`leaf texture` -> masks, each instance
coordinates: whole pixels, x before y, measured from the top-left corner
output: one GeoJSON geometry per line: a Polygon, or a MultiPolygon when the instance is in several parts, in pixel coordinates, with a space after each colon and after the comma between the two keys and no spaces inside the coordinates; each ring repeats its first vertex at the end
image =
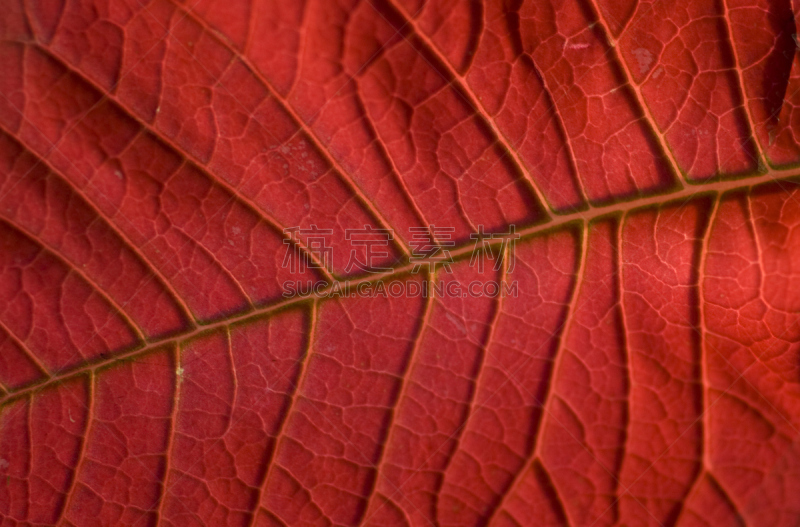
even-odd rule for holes
{"type": "Polygon", "coordinates": [[[561,525],[794,526],[800,524],[800,48],[798,0],[305,0],[3,0],[0,4],[0,490],[0,525],[561,525]],[[370,258],[368,247],[351,243],[355,229],[394,233],[374,262],[378,274],[352,268],[347,257],[370,258]],[[416,232],[453,256],[450,265],[415,259],[416,232]],[[292,249],[315,265],[290,270],[284,256],[292,249]],[[332,257],[320,253],[316,229],[328,234],[332,257]],[[513,245],[496,236],[513,228],[522,236],[513,245]],[[361,295],[363,285],[404,294],[361,295]],[[287,299],[286,282],[307,284],[287,299]],[[496,294],[500,284],[514,284],[514,294],[496,294]]]}

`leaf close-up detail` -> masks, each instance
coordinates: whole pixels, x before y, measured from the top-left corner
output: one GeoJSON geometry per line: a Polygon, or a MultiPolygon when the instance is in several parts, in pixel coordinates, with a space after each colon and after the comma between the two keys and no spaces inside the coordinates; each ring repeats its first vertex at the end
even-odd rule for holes
{"type": "Polygon", "coordinates": [[[436,526],[799,526],[800,511],[800,0],[0,0],[0,526],[295,526],[305,525],[436,526]]]}

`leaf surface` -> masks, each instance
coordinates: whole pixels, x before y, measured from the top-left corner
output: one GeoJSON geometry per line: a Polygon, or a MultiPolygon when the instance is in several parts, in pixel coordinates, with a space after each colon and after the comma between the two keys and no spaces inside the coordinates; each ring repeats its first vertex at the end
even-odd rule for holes
{"type": "Polygon", "coordinates": [[[786,525],[800,524],[800,97],[798,0],[635,0],[286,2],[278,0],[4,0],[0,14],[0,431],[0,516],[3,525],[786,525]],[[378,255],[353,242],[353,230],[394,233],[378,255]],[[418,253],[420,235],[454,258],[451,264],[418,253]],[[314,264],[297,269],[285,264],[290,251],[314,264]],[[373,274],[351,266],[372,257],[373,274]],[[286,283],[305,284],[287,299],[286,283]],[[322,231],[332,252],[319,251],[322,231]],[[507,243],[512,227],[521,239],[507,243]]]}

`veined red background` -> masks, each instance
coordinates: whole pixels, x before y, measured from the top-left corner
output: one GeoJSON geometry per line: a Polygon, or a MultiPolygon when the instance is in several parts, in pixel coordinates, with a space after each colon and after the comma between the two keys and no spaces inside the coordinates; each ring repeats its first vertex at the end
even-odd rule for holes
{"type": "Polygon", "coordinates": [[[621,525],[800,526],[800,209],[800,59],[798,53],[799,0],[296,0],[0,0],[0,525],[621,525]],[[365,283],[517,283],[517,295],[326,295],[330,288],[365,283]],[[365,261],[369,247],[352,243],[354,230],[392,233],[373,263],[378,274],[347,266],[349,255],[365,261]],[[286,298],[287,281],[323,286],[286,298]],[[288,249],[310,265],[286,266],[288,249]],[[430,241],[421,261],[415,251],[421,235],[430,241]],[[497,236],[513,228],[521,237],[512,244],[497,236]],[[333,257],[320,254],[319,230],[333,257]]]}

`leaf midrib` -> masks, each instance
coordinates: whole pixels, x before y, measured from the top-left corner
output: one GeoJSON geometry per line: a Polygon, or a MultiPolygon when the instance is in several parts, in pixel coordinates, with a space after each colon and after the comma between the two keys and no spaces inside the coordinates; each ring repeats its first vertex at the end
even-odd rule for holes
{"type": "MultiPolygon", "coordinates": [[[[43,379],[16,390],[11,390],[8,395],[0,399],[0,406],[34,392],[107,366],[119,361],[132,359],[164,346],[179,345],[182,341],[202,335],[230,325],[244,323],[288,309],[302,306],[313,301],[325,299],[335,287],[346,293],[351,288],[363,283],[374,283],[396,279],[409,274],[415,266],[429,262],[435,264],[439,259],[435,255],[410,263],[406,263],[386,272],[345,280],[334,280],[319,292],[315,291],[289,298],[283,298],[271,303],[205,324],[199,324],[189,330],[144,342],[140,345],[99,361],[85,363],[77,367],[65,370],[48,379],[43,379]]],[[[695,186],[689,186],[677,192],[653,196],[627,202],[611,204],[555,217],[552,221],[523,228],[518,231],[520,243],[543,234],[573,225],[594,222],[605,217],[620,216],[646,209],[681,204],[702,196],[712,196],[715,203],[723,194],[735,191],[749,190],[757,186],[781,181],[800,180],[800,168],[786,170],[772,169],[761,175],[743,179],[717,181],[695,186]]],[[[461,244],[450,252],[454,261],[468,259],[474,250],[474,244],[461,244]]],[[[485,246],[498,249],[505,241],[501,239],[488,239],[483,241],[485,246]]]]}

